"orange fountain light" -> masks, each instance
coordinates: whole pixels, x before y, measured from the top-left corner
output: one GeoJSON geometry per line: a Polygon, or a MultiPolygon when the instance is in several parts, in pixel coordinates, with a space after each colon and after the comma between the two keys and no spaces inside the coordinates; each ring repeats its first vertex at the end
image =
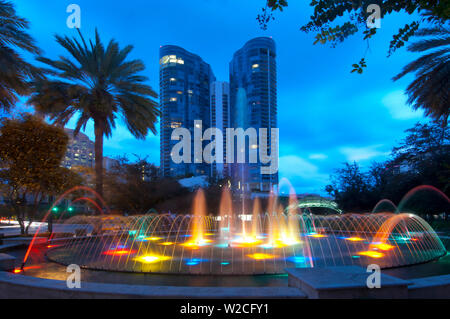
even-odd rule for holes
{"type": "Polygon", "coordinates": [[[240,237],[235,240],[233,240],[233,246],[238,247],[244,247],[253,246],[258,244],[262,241],[252,236],[242,236],[244,237],[240,237]]]}
{"type": "Polygon", "coordinates": [[[159,243],[159,245],[167,246],[174,245],[174,243],[172,242],[162,242],[164,243],[159,243]]]}
{"type": "Polygon", "coordinates": [[[346,240],[351,241],[357,242],[358,241],[362,241],[365,239],[358,237],[348,237],[350,238],[345,238],[346,240]]]}
{"type": "Polygon", "coordinates": [[[310,237],[317,238],[322,238],[326,237],[326,235],[317,233],[313,233],[315,234],[311,234],[307,235],[310,237]]]}
{"type": "Polygon", "coordinates": [[[377,248],[381,250],[386,251],[391,250],[395,248],[395,246],[389,244],[383,243],[373,243],[372,242],[371,247],[377,248]]]}
{"type": "Polygon", "coordinates": [[[277,257],[275,255],[260,253],[255,253],[253,254],[246,255],[249,257],[253,259],[258,260],[273,259],[277,257]]]}
{"type": "Polygon", "coordinates": [[[200,239],[196,239],[182,243],[181,245],[192,249],[198,249],[199,247],[207,245],[213,241],[211,240],[202,238],[200,239]]]}
{"type": "Polygon", "coordinates": [[[381,258],[385,255],[383,253],[375,251],[364,251],[357,253],[360,255],[367,256],[373,258],[381,258]]]}
{"type": "Polygon", "coordinates": [[[138,251],[134,250],[121,249],[119,250],[114,249],[112,250],[108,250],[103,252],[102,254],[105,255],[114,256],[127,255],[136,253],[138,251]]]}
{"type": "Polygon", "coordinates": [[[149,264],[158,262],[168,260],[171,258],[166,256],[152,255],[145,255],[135,258],[135,260],[142,263],[149,264]]]}
{"type": "Polygon", "coordinates": [[[164,238],[160,237],[145,237],[144,240],[149,241],[158,241],[164,238]]]}

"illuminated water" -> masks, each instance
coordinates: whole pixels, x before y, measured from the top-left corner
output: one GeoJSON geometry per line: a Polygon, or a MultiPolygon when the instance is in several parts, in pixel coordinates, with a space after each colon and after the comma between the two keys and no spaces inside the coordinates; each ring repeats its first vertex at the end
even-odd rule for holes
{"type": "Polygon", "coordinates": [[[343,265],[366,265],[374,263],[386,268],[417,264],[437,259],[446,254],[446,249],[437,235],[424,219],[410,213],[383,212],[368,214],[351,214],[320,216],[303,213],[298,207],[295,195],[291,194],[288,207],[282,207],[275,195],[269,199],[267,207],[263,213],[259,201],[255,201],[249,216],[243,218],[234,213],[230,194],[224,189],[219,216],[206,215],[206,200],[202,191],[198,192],[193,204],[193,215],[151,214],[127,217],[117,216],[77,217],[70,219],[66,223],[80,224],[82,220],[91,229],[95,225],[92,234],[78,230],[80,234],[87,235],[48,245],[47,258],[62,264],[78,264],[88,269],[145,273],[215,275],[239,275],[282,274],[287,267],[321,267],[343,265]]]}

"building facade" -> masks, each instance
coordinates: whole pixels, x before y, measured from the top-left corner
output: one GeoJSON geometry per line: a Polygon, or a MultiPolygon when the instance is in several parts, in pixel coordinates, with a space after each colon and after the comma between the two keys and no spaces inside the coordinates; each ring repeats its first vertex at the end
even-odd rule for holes
{"type": "Polygon", "coordinates": [[[216,178],[225,178],[230,176],[230,165],[226,161],[226,129],[231,127],[230,126],[231,119],[230,106],[229,82],[224,82],[217,81],[211,84],[211,106],[210,110],[211,118],[211,126],[220,130],[223,136],[223,149],[222,151],[223,155],[221,161],[211,163],[211,177],[216,178]]]}
{"type": "Polygon", "coordinates": [[[205,63],[198,55],[193,54],[178,46],[168,45],[160,47],[160,105],[162,113],[160,123],[160,168],[162,176],[179,177],[188,176],[209,175],[211,171],[210,165],[205,163],[195,163],[193,138],[191,138],[191,163],[174,163],[171,157],[172,147],[180,141],[171,141],[172,130],[181,127],[188,129],[194,138],[194,121],[201,120],[203,131],[211,126],[210,96],[211,84],[215,79],[213,72],[209,64],[205,63]]]}
{"type": "Polygon", "coordinates": [[[69,142],[65,156],[61,165],[69,169],[76,166],[89,167],[93,167],[95,162],[94,147],[94,142],[89,139],[88,136],[80,132],[74,137],[74,130],[65,128],[65,132],[69,135],[69,142]]]}
{"type": "Polygon", "coordinates": [[[258,145],[248,145],[247,160],[245,164],[232,164],[232,177],[234,186],[247,191],[270,191],[278,182],[278,173],[272,174],[261,174],[262,165],[258,154],[258,163],[248,163],[248,152],[255,150],[259,147],[261,137],[265,138],[268,144],[268,153],[275,151],[278,157],[278,136],[272,136],[271,129],[277,127],[277,81],[276,48],[274,39],[266,37],[259,37],[249,41],[235,53],[230,64],[230,95],[231,115],[232,121],[231,126],[236,128],[241,127],[245,129],[252,127],[259,132],[259,128],[266,128],[268,136],[258,136],[258,145]],[[277,145],[276,149],[271,150],[270,145],[277,145]]]}

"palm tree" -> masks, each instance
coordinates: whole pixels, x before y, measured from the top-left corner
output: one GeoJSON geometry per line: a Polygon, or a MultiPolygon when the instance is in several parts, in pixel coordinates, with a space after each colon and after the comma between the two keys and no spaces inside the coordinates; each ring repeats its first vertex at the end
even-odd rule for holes
{"type": "Polygon", "coordinates": [[[92,119],[94,123],[95,139],[95,160],[96,190],[102,197],[103,191],[103,136],[110,137],[117,117],[121,116],[130,132],[137,138],[144,139],[149,130],[156,135],[155,124],[160,113],[157,104],[152,98],[157,98],[155,91],[149,86],[145,84],[147,77],[138,74],[146,68],[141,60],[126,60],[133,47],[129,46],[121,49],[115,40],[111,40],[105,48],[96,29],[95,39],[87,44],[80,32],[81,43],[75,38],[63,37],[56,35],[56,41],[70,54],[70,58],[61,56],[58,60],[53,60],[43,57],[37,59],[51,67],[48,72],[52,78],[35,82],[35,91],[28,102],[34,105],[37,111],[47,114],[56,125],[65,125],[75,114],[79,115],[74,132],[75,135],[82,129],[84,130],[88,121],[92,119]]]}
{"type": "Polygon", "coordinates": [[[434,120],[441,123],[444,128],[447,124],[448,118],[450,111],[449,91],[450,83],[450,35],[449,31],[446,27],[423,28],[415,33],[416,36],[424,37],[422,40],[415,42],[408,46],[408,51],[415,52],[424,52],[430,50],[432,51],[405,66],[401,72],[393,78],[394,82],[409,73],[415,73],[416,77],[412,83],[407,87],[408,103],[415,109],[423,109],[426,116],[430,116],[434,120]]]}
{"type": "Polygon", "coordinates": [[[15,50],[18,49],[34,54],[40,54],[40,51],[31,36],[25,31],[29,26],[28,21],[16,15],[13,3],[0,0],[0,109],[7,111],[11,110],[18,100],[18,95],[26,95],[30,93],[30,84],[28,80],[33,77],[39,75],[39,70],[23,60],[19,53],[15,50]]]}

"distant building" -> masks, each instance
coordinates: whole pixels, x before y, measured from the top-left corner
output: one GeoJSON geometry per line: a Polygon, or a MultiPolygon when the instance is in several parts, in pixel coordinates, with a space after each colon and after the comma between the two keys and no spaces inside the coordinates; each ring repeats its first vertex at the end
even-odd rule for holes
{"type": "MultiPolygon", "coordinates": [[[[61,165],[69,169],[77,166],[93,168],[95,165],[95,159],[94,142],[90,140],[88,136],[80,132],[79,132],[75,138],[74,134],[74,130],[65,128],[65,132],[69,135],[69,142],[65,156],[61,165]]],[[[119,162],[112,158],[104,156],[103,159],[103,167],[105,170],[109,170],[119,162]]]]}
{"type": "Polygon", "coordinates": [[[226,145],[225,141],[226,137],[226,129],[231,127],[230,126],[231,119],[230,108],[229,82],[220,82],[218,81],[211,84],[211,106],[210,110],[211,116],[211,127],[214,127],[220,130],[223,134],[224,143],[222,163],[213,162],[211,165],[211,177],[222,178],[230,176],[230,165],[226,161],[226,145]]]}
{"type": "Polygon", "coordinates": [[[93,167],[95,162],[94,147],[94,142],[89,139],[88,136],[80,132],[74,137],[74,130],[65,128],[65,132],[69,135],[69,142],[66,154],[63,160],[62,165],[67,168],[71,168],[75,166],[89,167],[93,167]]]}
{"type": "Polygon", "coordinates": [[[104,156],[103,159],[103,168],[106,170],[111,170],[115,165],[119,164],[119,161],[115,159],[108,157],[104,156]]]}
{"type": "Polygon", "coordinates": [[[167,45],[160,48],[160,104],[162,113],[160,123],[160,167],[162,176],[178,177],[187,176],[209,175],[211,170],[209,165],[205,163],[195,163],[194,152],[194,120],[202,120],[203,131],[211,126],[210,105],[210,84],[215,81],[215,77],[209,64],[205,63],[200,57],[178,46],[167,45]],[[192,155],[191,163],[174,163],[171,156],[172,147],[179,141],[171,141],[171,135],[173,130],[180,127],[188,129],[192,135],[191,144],[192,155]]]}
{"type": "MultiPolygon", "coordinates": [[[[249,41],[235,53],[230,64],[230,95],[232,127],[255,128],[257,132],[260,128],[266,128],[268,136],[266,137],[269,145],[268,151],[269,155],[273,151],[278,153],[278,149],[270,150],[271,128],[277,128],[277,78],[276,55],[276,46],[273,38],[259,37],[249,41]]],[[[247,192],[258,191],[269,192],[278,182],[278,173],[272,174],[261,174],[262,165],[258,155],[258,163],[232,164],[232,170],[233,188],[242,188],[247,192]]],[[[247,149],[256,151],[260,142],[256,145],[249,145],[247,149]]]]}

